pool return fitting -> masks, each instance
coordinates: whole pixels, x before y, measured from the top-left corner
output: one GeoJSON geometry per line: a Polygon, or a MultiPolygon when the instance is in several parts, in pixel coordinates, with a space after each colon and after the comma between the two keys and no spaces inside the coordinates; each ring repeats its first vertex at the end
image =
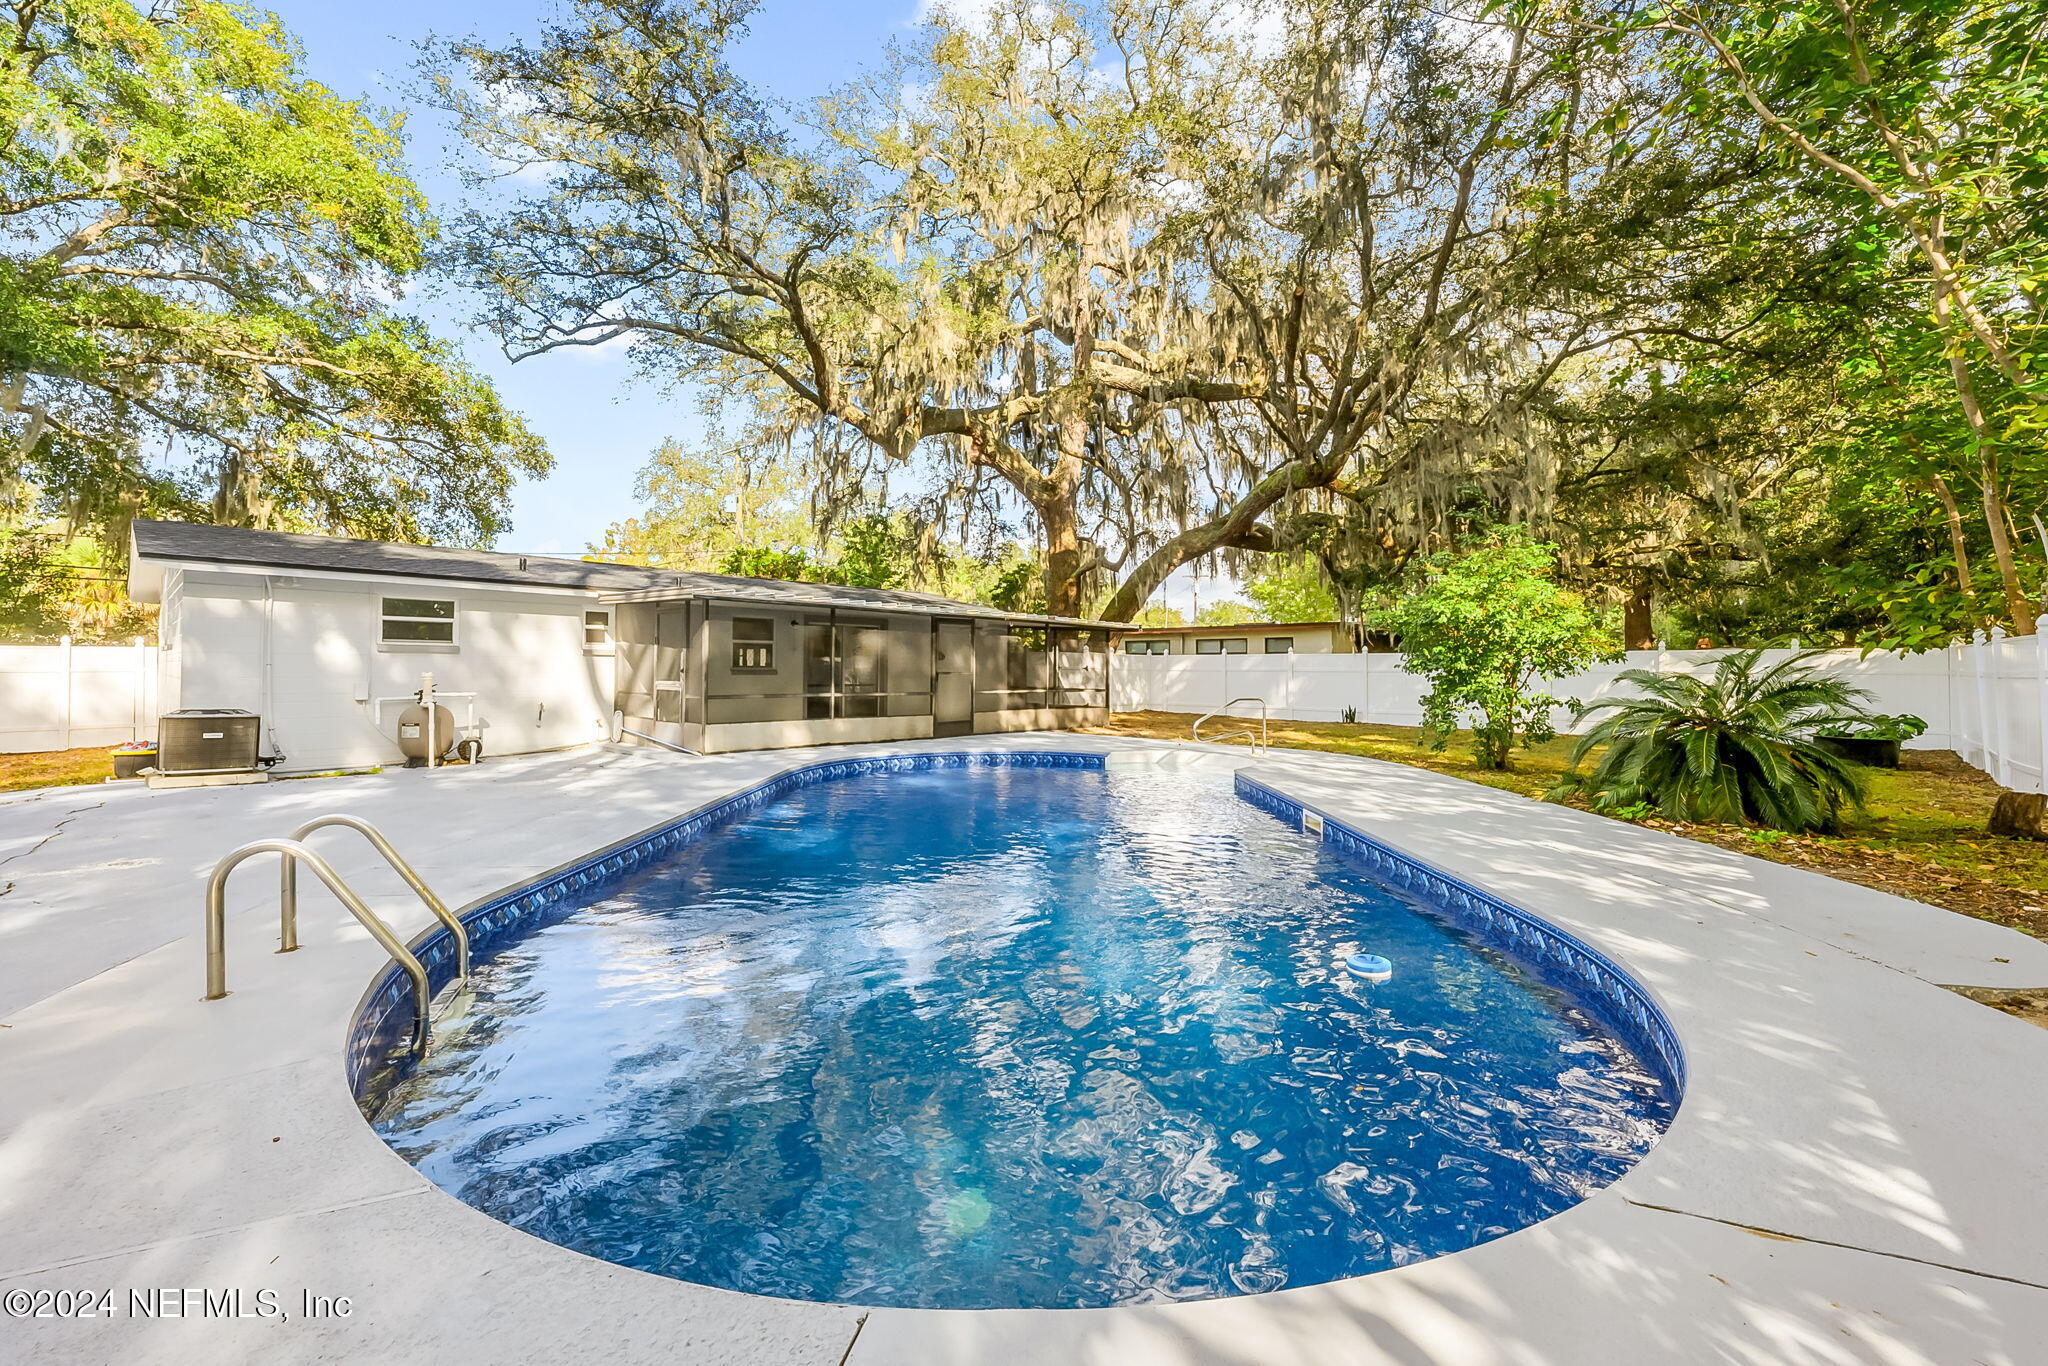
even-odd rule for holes
{"type": "Polygon", "coordinates": [[[242,861],[270,851],[282,855],[279,889],[280,953],[297,951],[297,866],[304,862],[411,979],[415,1018],[409,1047],[415,1057],[425,1056],[428,1040],[431,991],[426,969],[389,927],[320,855],[303,842],[315,831],[337,826],[355,830],[365,837],[450,932],[457,948],[457,982],[466,982],[470,972],[470,947],[466,929],[373,825],[351,815],[331,814],[306,823],[288,839],[264,839],[236,848],[220,860],[209,878],[206,894],[206,1001],[228,996],[225,954],[226,913],[225,892],[229,875],[242,861]]]}

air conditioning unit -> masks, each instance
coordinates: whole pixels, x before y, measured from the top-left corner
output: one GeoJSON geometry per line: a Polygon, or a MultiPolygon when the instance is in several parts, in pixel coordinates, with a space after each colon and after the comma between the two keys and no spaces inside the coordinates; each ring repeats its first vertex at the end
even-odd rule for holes
{"type": "Polygon", "coordinates": [[[193,708],[171,712],[159,717],[157,768],[160,773],[217,773],[251,771],[258,768],[260,717],[246,710],[193,708]]]}

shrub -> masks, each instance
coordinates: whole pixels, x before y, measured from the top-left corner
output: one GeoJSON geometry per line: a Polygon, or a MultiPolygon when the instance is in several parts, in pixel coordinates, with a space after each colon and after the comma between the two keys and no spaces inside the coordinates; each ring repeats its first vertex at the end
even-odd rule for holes
{"type": "Polygon", "coordinates": [[[1439,749],[1463,719],[1470,718],[1476,763],[1483,769],[1506,769],[1512,746],[1536,744],[1556,734],[1549,715],[1560,700],[1533,688],[1536,678],[1575,674],[1592,662],[1619,655],[1581,597],[1553,581],[1554,549],[1511,528],[1463,554],[1431,556],[1408,593],[1373,623],[1400,636],[1406,668],[1429,679],[1431,690],[1423,699],[1425,741],[1439,749]]]}
{"type": "Polygon", "coordinates": [[[1827,738],[1905,741],[1923,735],[1929,727],[1924,719],[1912,714],[1870,714],[1822,726],[1816,733],[1827,738]]]}
{"type": "Polygon", "coordinates": [[[1669,818],[1698,822],[1751,824],[1792,832],[1837,830],[1843,809],[1861,810],[1864,790],[1856,768],[1817,742],[1822,731],[1865,718],[1863,690],[1816,673],[1808,661],[1818,652],[1805,652],[1765,669],[1759,649],[1724,656],[1709,678],[1628,669],[1616,681],[1634,685],[1643,696],[1605,700],[1579,709],[1580,716],[1610,713],[1579,739],[1572,756],[1573,773],[1551,795],[1583,791],[1597,810],[1650,802],[1669,818]],[[1590,775],[1577,776],[1577,764],[1602,746],[1604,750],[1590,775]]]}

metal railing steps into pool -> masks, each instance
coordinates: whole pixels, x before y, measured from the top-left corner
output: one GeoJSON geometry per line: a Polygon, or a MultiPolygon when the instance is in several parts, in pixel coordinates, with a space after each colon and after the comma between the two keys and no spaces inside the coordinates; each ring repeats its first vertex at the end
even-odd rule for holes
{"type": "Polygon", "coordinates": [[[1191,740],[1201,742],[1200,728],[1203,724],[1220,716],[1228,716],[1229,708],[1244,703],[1255,703],[1261,707],[1260,727],[1256,733],[1248,728],[1240,731],[1233,731],[1214,738],[1214,743],[1241,737],[1247,738],[1255,752],[1270,750],[1267,738],[1269,718],[1267,704],[1262,697],[1239,697],[1226,702],[1221,707],[1198,718],[1191,727],[1191,740]]]}
{"type": "Polygon", "coordinates": [[[410,1048],[415,1056],[424,1056],[428,1041],[430,989],[427,972],[418,959],[325,859],[303,842],[315,832],[328,827],[344,827],[361,833],[449,930],[457,947],[457,982],[466,982],[470,971],[468,931],[375,826],[357,817],[332,813],[304,824],[289,838],[259,840],[231,851],[214,867],[206,890],[206,1000],[217,1000],[227,996],[225,944],[226,921],[225,894],[229,874],[245,860],[272,851],[282,856],[279,890],[280,954],[297,950],[297,867],[304,862],[410,977],[413,990],[415,1018],[410,1048]]]}

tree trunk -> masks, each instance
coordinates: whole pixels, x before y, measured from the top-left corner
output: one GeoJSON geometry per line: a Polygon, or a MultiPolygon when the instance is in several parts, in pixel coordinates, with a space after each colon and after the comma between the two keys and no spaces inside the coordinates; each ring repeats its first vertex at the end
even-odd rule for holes
{"type": "Polygon", "coordinates": [[[1950,542],[1958,588],[1966,601],[1975,598],[1969,563],[1969,549],[1963,520],[1959,505],[1947,481],[1937,472],[1929,472],[1928,484],[1943,506],[1945,523],[1950,542]]]}
{"type": "Polygon", "coordinates": [[[2048,795],[2005,792],[1999,796],[1988,824],[1988,833],[2000,836],[2048,841],[2048,795]]]}
{"type": "Polygon", "coordinates": [[[1046,544],[1045,576],[1046,610],[1051,615],[1074,617],[1083,615],[1080,572],[1084,554],[1080,539],[1075,501],[1071,494],[1050,499],[1036,507],[1044,531],[1046,544]]]}
{"type": "Polygon", "coordinates": [[[1657,648],[1652,618],[1653,590],[1648,581],[1641,581],[1631,590],[1624,603],[1623,630],[1625,650],[1646,651],[1657,648]]]}
{"type": "MultiPolygon", "coordinates": [[[[2034,619],[2018,573],[2015,555],[2006,528],[2007,519],[1996,452],[1996,438],[1982,409],[1962,348],[1952,343],[1947,347],[1952,377],[1964,413],[1978,444],[1981,505],[1990,536],[1993,555],[2013,635],[2031,635],[2035,630],[2034,619]]],[[[1938,280],[1934,306],[1935,317],[1944,332],[1952,332],[1952,305],[1947,287],[1938,280]]]]}

